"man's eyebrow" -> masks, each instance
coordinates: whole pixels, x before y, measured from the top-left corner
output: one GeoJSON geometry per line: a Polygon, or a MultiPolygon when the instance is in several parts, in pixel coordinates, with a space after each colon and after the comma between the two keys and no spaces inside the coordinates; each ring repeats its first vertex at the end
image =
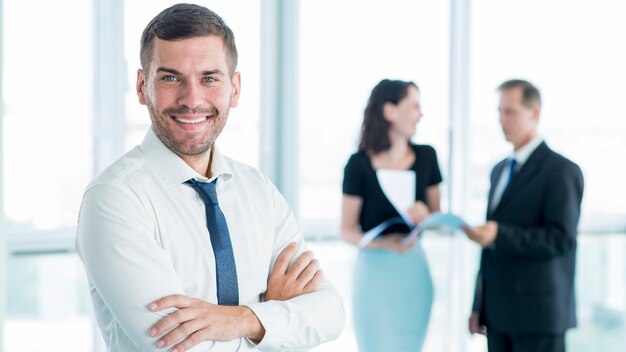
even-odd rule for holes
{"type": "Polygon", "coordinates": [[[176,75],[182,75],[182,73],[174,69],[165,67],[160,67],[155,71],[160,72],[165,72],[170,73],[176,75]]]}
{"type": "Polygon", "coordinates": [[[203,76],[212,75],[217,75],[224,76],[224,72],[218,69],[214,69],[214,70],[203,71],[202,74],[203,76]]]}
{"type": "MultiPolygon", "coordinates": [[[[183,74],[180,72],[178,70],[166,67],[160,67],[155,71],[160,72],[165,72],[170,73],[176,75],[182,76],[183,74]]],[[[204,76],[211,75],[217,75],[224,76],[224,72],[223,71],[218,69],[216,69],[212,70],[203,71],[200,73],[204,76]]]]}

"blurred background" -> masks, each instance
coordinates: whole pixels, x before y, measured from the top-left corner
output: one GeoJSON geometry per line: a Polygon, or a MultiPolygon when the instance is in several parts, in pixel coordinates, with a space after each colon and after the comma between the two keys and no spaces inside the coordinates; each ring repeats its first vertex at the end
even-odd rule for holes
{"type": "MultiPolygon", "coordinates": [[[[242,78],[242,96],[218,142],[225,154],[263,170],[272,178],[297,213],[303,230],[325,271],[340,289],[351,315],[351,278],[356,249],[338,240],[343,167],[356,148],[362,115],[370,91],[383,77],[414,81],[420,87],[423,112],[415,142],[435,146],[443,174],[443,209],[461,214],[472,225],[484,221],[491,166],[511,152],[499,129],[496,86],[508,78],[524,78],[536,84],[544,95],[540,131],[551,147],[581,165],[586,183],[579,239],[576,283],[579,327],[567,333],[569,351],[626,351],[626,114],[623,106],[626,99],[626,2],[615,0],[540,1],[488,0],[353,0],[209,0],[196,2],[219,13],[236,34],[242,78]]],[[[0,0],[0,71],[2,104],[0,110],[0,311],[0,349],[9,352],[37,351],[100,352],[105,350],[93,317],[85,273],[74,249],[75,226],[83,189],[95,175],[141,140],[150,124],[146,110],[138,104],[134,88],[139,59],[139,37],[148,20],[176,1],[150,0],[0,0]]],[[[424,351],[486,352],[486,338],[468,335],[467,325],[480,249],[460,234],[428,232],[422,238],[435,284],[435,302],[424,351]]],[[[350,318],[341,338],[313,351],[357,351],[350,318]]]]}

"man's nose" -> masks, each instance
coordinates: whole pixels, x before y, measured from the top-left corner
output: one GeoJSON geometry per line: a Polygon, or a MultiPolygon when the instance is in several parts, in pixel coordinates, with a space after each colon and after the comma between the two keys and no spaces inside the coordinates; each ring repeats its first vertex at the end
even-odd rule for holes
{"type": "Polygon", "coordinates": [[[189,108],[193,108],[204,105],[203,104],[202,87],[196,83],[186,82],[180,92],[178,99],[178,104],[189,108]]]}

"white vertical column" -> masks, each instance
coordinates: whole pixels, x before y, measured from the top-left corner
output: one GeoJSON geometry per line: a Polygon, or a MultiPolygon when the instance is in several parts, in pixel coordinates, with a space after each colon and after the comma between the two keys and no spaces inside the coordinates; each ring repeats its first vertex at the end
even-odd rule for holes
{"type": "MultiPolygon", "coordinates": [[[[5,219],[4,204],[4,173],[3,160],[4,150],[2,141],[4,136],[3,128],[4,116],[3,74],[4,70],[3,59],[4,46],[3,39],[3,26],[0,25],[0,352],[4,351],[4,324],[5,318],[6,296],[7,258],[6,236],[4,228],[5,219]]],[[[0,0],[0,24],[4,23],[3,1],[0,0]]]]}
{"type": "MultiPolygon", "coordinates": [[[[470,17],[470,0],[450,0],[450,80],[449,109],[450,113],[449,148],[450,191],[448,195],[448,201],[451,211],[462,215],[466,213],[469,186],[467,182],[468,150],[469,85],[470,17]]],[[[447,303],[447,315],[451,323],[449,335],[457,337],[448,340],[447,351],[467,351],[467,333],[466,322],[470,312],[474,283],[465,279],[468,275],[466,262],[469,250],[467,241],[461,236],[455,236],[452,240],[451,253],[449,261],[450,272],[447,284],[451,294],[447,303]]]]}
{"type": "MultiPolygon", "coordinates": [[[[5,216],[4,213],[4,143],[0,143],[0,352],[4,351],[4,324],[6,301],[6,292],[7,288],[6,284],[7,270],[7,238],[4,229],[5,216]]],[[[3,87],[4,77],[4,43],[1,38],[4,38],[3,27],[0,25],[0,141],[4,140],[4,91],[3,87]]],[[[0,0],[0,23],[4,23],[4,5],[2,0],[0,0]]]]}
{"type": "MultiPolygon", "coordinates": [[[[122,155],[124,150],[125,110],[125,103],[124,99],[127,87],[126,82],[127,76],[124,52],[124,0],[93,0],[94,58],[94,112],[93,116],[94,176],[99,173],[122,155]]],[[[93,352],[105,352],[106,348],[97,326],[94,316],[93,322],[93,352]]]]}
{"type": "Polygon", "coordinates": [[[297,215],[299,187],[299,143],[298,139],[299,129],[298,115],[299,67],[299,28],[298,24],[299,14],[299,2],[295,0],[262,0],[261,7],[261,118],[260,124],[261,142],[260,168],[277,186],[297,215]]]}
{"type": "Polygon", "coordinates": [[[449,146],[450,150],[449,167],[451,175],[451,191],[448,196],[449,203],[452,211],[463,214],[466,208],[468,198],[466,177],[461,177],[467,174],[468,148],[469,86],[469,60],[470,0],[451,0],[450,57],[450,82],[449,107],[450,115],[449,146]]]}
{"type": "Polygon", "coordinates": [[[93,0],[94,38],[94,113],[93,117],[94,155],[94,176],[96,175],[122,155],[124,146],[124,134],[125,120],[124,97],[127,88],[126,83],[127,74],[124,56],[124,21],[123,0],[93,0]]]}

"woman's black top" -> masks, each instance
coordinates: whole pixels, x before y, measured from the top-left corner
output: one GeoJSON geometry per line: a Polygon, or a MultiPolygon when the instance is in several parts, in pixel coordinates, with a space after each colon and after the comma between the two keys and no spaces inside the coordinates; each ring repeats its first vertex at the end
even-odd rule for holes
{"type": "MultiPolygon", "coordinates": [[[[386,220],[399,216],[393,205],[386,197],[382,190],[370,160],[365,151],[361,151],[352,155],[344,169],[343,194],[361,197],[363,201],[359,222],[362,231],[366,232],[386,220]]],[[[415,154],[415,163],[407,170],[413,170],[416,174],[415,200],[427,203],[426,196],[426,189],[430,186],[439,184],[442,180],[435,150],[431,146],[410,144],[415,154]]],[[[409,226],[398,224],[387,228],[382,234],[395,233],[409,233],[409,226]]]]}

